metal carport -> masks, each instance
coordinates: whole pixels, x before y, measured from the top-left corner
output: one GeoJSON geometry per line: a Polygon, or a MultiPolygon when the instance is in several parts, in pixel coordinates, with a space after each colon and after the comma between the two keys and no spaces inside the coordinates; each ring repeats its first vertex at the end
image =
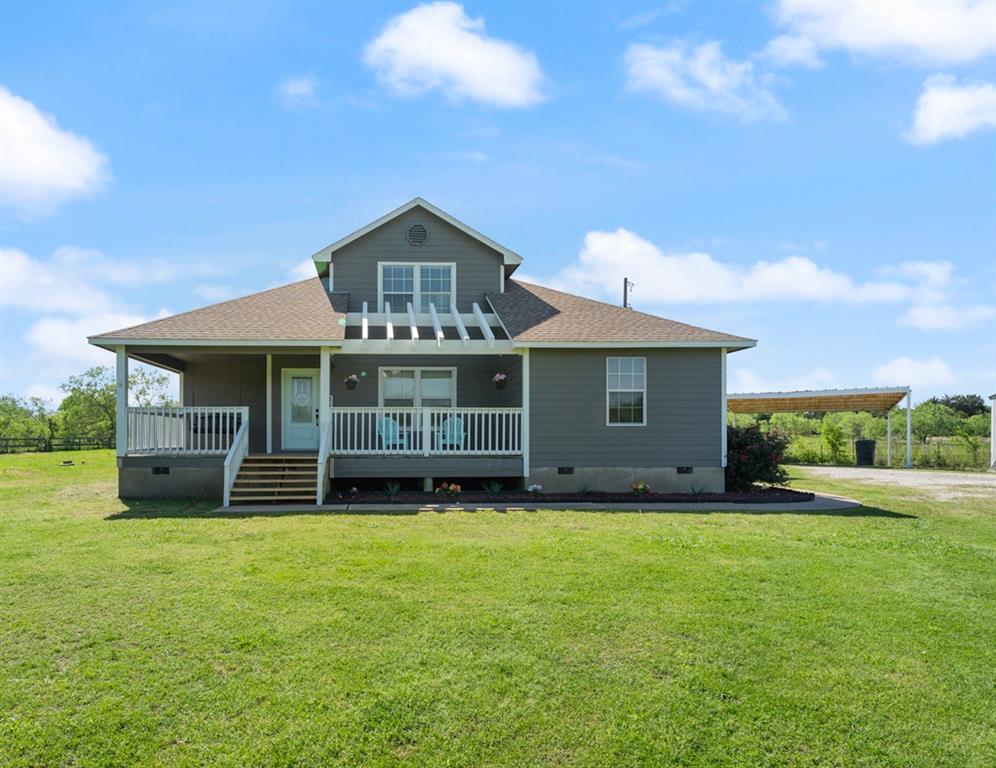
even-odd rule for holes
{"type": "Polygon", "coordinates": [[[891,467],[892,451],[891,413],[893,408],[906,398],[906,467],[912,467],[911,446],[911,391],[908,386],[892,388],[846,389],[727,394],[727,409],[733,413],[751,414],[764,413],[885,411],[887,415],[887,444],[888,462],[891,467]]]}

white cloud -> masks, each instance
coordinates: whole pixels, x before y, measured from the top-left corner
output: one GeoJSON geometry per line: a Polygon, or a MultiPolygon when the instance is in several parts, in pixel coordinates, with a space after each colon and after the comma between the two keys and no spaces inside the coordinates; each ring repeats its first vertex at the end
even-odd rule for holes
{"type": "Polygon", "coordinates": [[[924,360],[917,360],[907,357],[899,357],[877,367],[872,371],[871,376],[874,383],[881,386],[901,386],[908,385],[914,388],[924,387],[928,388],[948,386],[956,382],[956,377],[944,361],[936,357],[924,360]]]}
{"type": "Polygon", "coordinates": [[[234,297],[235,293],[231,286],[203,283],[194,286],[193,289],[194,294],[208,301],[215,302],[225,301],[234,297]]]}
{"type": "Polygon", "coordinates": [[[907,285],[893,281],[857,282],[849,276],[819,265],[808,258],[793,256],[775,261],[759,261],[747,266],[721,262],[704,252],[666,253],[652,243],[621,227],[613,232],[589,232],[576,262],[563,270],[548,283],[566,290],[615,298],[618,292],[621,276],[629,276],[637,285],[635,296],[643,306],[665,303],[726,303],[757,300],[795,300],[853,302],[895,302],[906,298],[911,291],[907,285]]]}
{"type": "Polygon", "coordinates": [[[772,41],[763,54],[776,63],[810,65],[819,64],[819,52],[837,49],[861,55],[880,57],[892,57],[927,63],[962,64],[996,52],[996,17],[991,0],[861,0],[848,2],[843,0],[780,0],[774,9],[775,21],[787,31],[772,41]]]}
{"type": "Polygon", "coordinates": [[[295,281],[299,281],[316,277],[317,274],[315,261],[310,257],[304,259],[290,269],[288,273],[290,278],[295,281]]]}
{"type": "MultiPolygon", "coordinates": [[[[88,344],[86,338],[91,335],[119,329],[145,322],[153,318],[128,313],[96,312],[70,318],[58,317],[44,317],[32,324],[25,334],[24,339],[40,360],[76,363],[87,365],[107,364],[110,359],[106,351],[88,344]]],[[[79,365],[71,365],[70,370],[77,370],[79,365]]]]}
{"type": "Polygon", "coordinates": [[[838,377],[832,370],[825,368],[820,368],[801,374],[771,378],[763,377],[743,368],[734,368],[730,374],[729,391],[741,393],[772,391],[793,391],[836,388],[840,386],[838,377]]]}
{"type": "Polygon", "coordinates": [[[72,199],[91,196],[102,188],[108,177],[107,158],[96,149],[90,141],[60,128],[52,116],[42,113],[35,105],[0,86],[0,207],[10,208],[25,216],[40,216],[50,214],[62,203],[72,199]]]}
{"type": "Polygon", "coordinates": [[[628,88],[633,91],[649,92],[687,109],[716,112],[734,115],[743,120],[784,119],[787,113],[771,92],[756,81],[752,62],[727,59],[723,54],[719,42],[709,42],[691,49],[682,43],[659,48],[648,44],[630,44],[624,56],[628,88]]]}
{"type": "Polygon", "coordinates": [[[0,306],[8,306],[38,312],[88,312],[96,305],[105,305],[111,300],[102,285],[135,286],[164,283],[180,278],[181,272],[177,267],[162,261],[128,262],[111,259],[99,251],[62,245],[49,260],[38,260],[17,249],[0,247],[0,306]]]}
{"type": "Polygon", "coordinates": [[[929,145],[943,140],[960,138],[977,131],[996,128],[996,85],[988,82],[973,82],[958,86],[953,76],[935,75],[927,78],[915,109],[912,126],[906,135],[907,140],[916,145],[929,145]]]}
{"type": "Polygon", "coordinates": [[[286,79],[277,86],[277,94],[282,104],[291,109],[316,106],[318,102],[318,82],[316,78],[309,76],[294,76],[286,79]]]}
{"type": "Polygon", "coordinates": [[[364,54],[365,63],[374,70],[382,83],[399,95],[413,96],[437,89],[453,100],[467,99],[501,107],[524,107],[538,103],[544,99],[542,91],[543,74],[535,55],[514,44],[484,34],[485,23],[482,18],[469,18],[461,5],[453,2],[435,2],[418,6],[389,20],[379,35],[367,47],[364,54]]]}
{"type": "Polygon", "coordinates": [[[922,329],[957,330],[996,318],[996,307],[984,305],[956,306],[949,304],[925,304],[912,306],[900,319],[900,323],[922,329]]]}

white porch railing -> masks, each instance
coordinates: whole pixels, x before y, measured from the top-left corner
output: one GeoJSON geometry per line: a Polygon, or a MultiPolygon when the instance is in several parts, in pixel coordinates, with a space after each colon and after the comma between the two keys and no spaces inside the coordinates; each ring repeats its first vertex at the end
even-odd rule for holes
{"type": "Polygon", "coordinates": [[[522,408],[452,408],[332,407],[331,414],[330,455],[424,455],[498,456],[522,454],[522,408]]]}
{"type": "Polygon", "coordinates": [[[196,407],[129,407],[127,413],[127,455],[225,455],[231,449],[241,427],[248,424],[249,409],[243,406],[200,406],[196,407]]]}
{"type": "Polygon", "coordinates": [[[244,418],[237,430],[231,446],[224,461],[224,479],[223,506],[230,506],[230,497],[232,488],[242,463],[248,452],[249,447],[248,436],[248,418],[244,418]]]}

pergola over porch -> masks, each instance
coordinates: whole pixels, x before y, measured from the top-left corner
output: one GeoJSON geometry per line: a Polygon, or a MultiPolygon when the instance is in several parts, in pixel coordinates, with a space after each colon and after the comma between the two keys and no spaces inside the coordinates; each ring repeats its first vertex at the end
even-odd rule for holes
{"type": "Polygon", "coordinates": [[[727,409],[735,415],[739,414],[817,412],[856,412],[860,411],[885,412],[887,421],[887,460],[890,466],[892,461],[891,412],[905,397],[906,401],[906,467],[912,467],[911,442],[911,389],[907,387],[820,390],[727,394],[727,409]]]}

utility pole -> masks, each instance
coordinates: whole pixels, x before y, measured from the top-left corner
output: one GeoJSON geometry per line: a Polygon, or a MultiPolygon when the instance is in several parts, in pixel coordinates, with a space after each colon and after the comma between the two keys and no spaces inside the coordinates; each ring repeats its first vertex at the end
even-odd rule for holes
{"type": "Polygon", "coordinates": [[[629,291],[635,288],[635,284],[630,281],[628,277],[624,277],[623,288],[623,302],[622,306],[625,308],[629,307],[628,297],[629,291]]]}

